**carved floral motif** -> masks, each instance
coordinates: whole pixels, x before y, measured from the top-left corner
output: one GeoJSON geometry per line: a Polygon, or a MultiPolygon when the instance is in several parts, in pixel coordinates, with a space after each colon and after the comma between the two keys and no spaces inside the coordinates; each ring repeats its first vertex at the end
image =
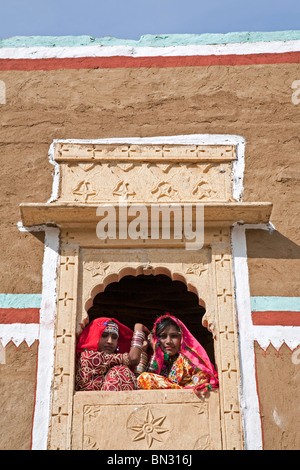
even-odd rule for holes
{"type": "Polygon", "coordinates": [[[165,197],[173,199],[178,192],[169,182],[165,181],[161,181],[150,193],[155,194],[157,201],[161,198],[165,197]]]}
{"type": "Polygon", "coordinates": [[[206,266],[202,264],[194,263],[189,266],[186,266],[185,274],[192,274],[196,275],[200,277],[202,274],[202,273],[207,271],[208,270],[207,266],[206,266]]]}
{"type": "Polygon", "coordinates": [[[83,202],[87,202],[89,198],[89,197],[94,196],[97,194],[95,190],[92,187],[90,182],[86,180],[82,181],[80,181],[78,185],[74,188],[72,192],[74,195],[78,195],[81,196],[83,202]]]}
{"type": "Polygon", "coordinates": [[[136,441],[145,439],[147,444],[148,448],[150,448],[154,440],[157,441],[162,442],[160,434],[170,431],[166,428],[162,427],[162,425],[166,418],[166,416],[162,416],[155,418],[153,414],[150,409],[147,409],[146,416],[144,421],[138,422],[134,425],[128,426],[128,430],[129,429],[136,432],[136,434],[132,441],[136,441]]]}
{"type": "Polygon", "coordinates": [[[113,194],[123,198],[127,198],[128,196],[132,196],[136,195],[136,193],[135,191],[130,189],[130,187],[129,183],[124,181],[120,181],[114,189],[113,192],[113,194]]]}
{"type": "Polygon", "coordinates": [[[92,261],[91,261],[84,264],[84,269],[92,273],[92,277],[99,276],[103,277],[106,273],[106,271],[109,267],[109,264],[107,264],[101,261],[96,262],[92,261]]]}

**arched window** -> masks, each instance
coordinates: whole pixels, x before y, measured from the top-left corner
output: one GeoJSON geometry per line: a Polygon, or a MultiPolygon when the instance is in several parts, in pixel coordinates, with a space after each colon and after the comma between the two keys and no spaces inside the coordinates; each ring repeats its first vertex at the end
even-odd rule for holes
{"type": "Polygon", "coordinates": [[[141,275],[137,276],[125,276],[118,282],[114,282],[108,285],[104,291],[95,296],[92,307],[88,311],[90,321],[101,316],[106,316],[115,318],[124,324],[133,329],[135,323],[140,322],[144,324],[151,330],[155,319],[166,312],[168,312],[179,318],[187,326],[190,331],[206,350],[212,362],[214,363],[214,351],[212,334],[202,325],[202,319],[205,312],[205,308],[199,304],[199,300],[196,294],[188,291],[186,285],[182,282],[170,279],[167,275],[141,275]]]}

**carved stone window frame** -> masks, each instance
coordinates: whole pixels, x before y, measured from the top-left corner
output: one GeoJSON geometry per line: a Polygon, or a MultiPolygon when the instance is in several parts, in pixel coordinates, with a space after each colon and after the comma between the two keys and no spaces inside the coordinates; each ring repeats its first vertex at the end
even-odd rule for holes
{"type": "MultiPolygon", "coordinates": [[[[56,141],[53,146],[53,162],[56,166],[56,178],[54,182],[52,197],[48,203],[27,203],[20,206],[24,226],[54,224],[60,228],[60,246],[57,285],[57,313],[55,331],[55,357],[52,393],[51,429],[48,445],[50,449],[72,449],[79,437],[71,431],[78,420],[78,408],[74,410],[74,404],[84,401],[84,394],[74,400],[74,387],[76,332],[93,298],[109,284],[129,274],[166,274],[172,279],[180,280],[186,283],[188,290],[195,292],[205,304],[206,313],[202,323],[213,332],[215,343],[215,356],[220,382],[219,398],[220,428],[216,446],[225,449],[243,449],[243,434],[240,401],[240,370],[231,243],[231,228],[234,223],[266,223],[269,219],[272,205],[268,203],[243,203],[236,199],[241,197],[240,184],[238,150],[236,145],[210,145],[199,143],[186,144],[184,140],[171,145],[166,137],[164,144],[140,139],[125,143],[118,140],[108,143],[102,141],[84,142],[56,141]],[[199,255],[185,249],[184,233],[181,240],[99,240],[96,235],[96,206],[107,203],[118,205],[119,198],[124,195],[132,201],[149,205],[157,203],[181,203],[205,204],[205,244],[199,255]],[[214,170],[214,178],[208,181],[199,180],[199,174],[206,175],[214,170]],[[92,181],[88,180],[86,174],[93,174],[92,181]],[[107,177],[107,171],[113,175],[111,181],[107,177]],[[133,169],[133,177],[129,179],[129,174],[133,169]],[[161,180],[157,182],[158,173],[161,180]]],[[[144,392],[130,392],[134,402],[136,393],[144,392]]],[[[82,405],[81,419],[84,414],[84,402],[82,405]]]]}

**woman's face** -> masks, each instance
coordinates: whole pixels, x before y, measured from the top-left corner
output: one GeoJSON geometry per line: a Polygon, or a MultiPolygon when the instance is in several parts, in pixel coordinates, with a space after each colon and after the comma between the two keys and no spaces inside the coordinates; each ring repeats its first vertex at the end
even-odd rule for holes
{"type": "Polygon", "coordinates": [[[100,352],[104,352],[108,354],[113,354],[115,351],[117,347],[118,339],[118,334],[105,331],[104,331],[99,341],[98,346],[98,351],[100,352]]]}
{"type": "Polygon", "coordinates": [[[159,336],[160,345],[163,352],[168,354],[170,358],[171,357],[175,355],[179,352],[181,345],[181,335],[179,332],[179,328],[174,325],[169,325],[163,330],[159,336]]]}

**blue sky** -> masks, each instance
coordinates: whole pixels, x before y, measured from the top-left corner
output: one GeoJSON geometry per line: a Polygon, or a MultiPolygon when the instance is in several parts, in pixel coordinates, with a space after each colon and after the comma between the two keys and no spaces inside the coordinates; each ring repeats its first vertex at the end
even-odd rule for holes
{"type": "Polygon", "coordinates": [[[89,35],[95,37],[111,36],[123,39],[137,39],[146,34],[186,34],[219,33],[246,31],[273,31],[300,30],[300,0],[168,0],[16,0],[2,1],[0,12],[0,37],[5,38],[16,36],[34,36],[38,35],[47,36],[89,35]]]}

